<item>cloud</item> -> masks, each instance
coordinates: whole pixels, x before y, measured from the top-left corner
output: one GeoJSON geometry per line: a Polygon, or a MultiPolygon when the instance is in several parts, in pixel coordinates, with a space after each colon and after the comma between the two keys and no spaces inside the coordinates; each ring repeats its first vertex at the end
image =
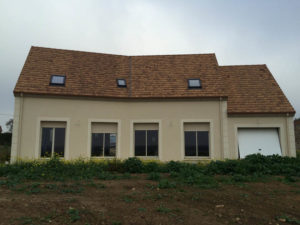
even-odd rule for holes
{"type": "MultiPolygon", "coordinates": [[[[31,45],[78,50],[131,55],[152,54],[170,54],[215,52],[220,65],[237,64],[267,64],[281,87],[296,109],[300,113],[300,102],[297,98],[299,80],[300,62],[300,1],[296,0],[285,0],[247,1],[233,0],[205,1],[147,0],[109,1],[87,0],[63,0],[45,1],[29,0],[25,1],[9,0],[0,0],[0,30],[1,34],[0,51],[0,100],[1,104],[0,113],[13,114],[13,96],[12,92],[31,45]]],[[[0,123],[3,127],[3,121],[8,119],[8,117],[0,117],[0,123]]]]}

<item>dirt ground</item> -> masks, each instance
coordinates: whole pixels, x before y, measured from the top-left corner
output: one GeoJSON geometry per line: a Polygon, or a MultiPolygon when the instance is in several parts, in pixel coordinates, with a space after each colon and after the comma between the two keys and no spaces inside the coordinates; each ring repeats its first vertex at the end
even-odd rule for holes
{"type": "MultiPolygon", "coordinates": [[[[249,183],[242,185],[224,185],[215,189],[201,189],[196,187],[186,186],[164,189],[157,188],[157,182],[145,179],[142,174],[134,178],[118,180],[102,181],[97,180],[92,184],[86,184],[75,191],[71,189],[63,192],[51,190],[52,186],[46,183],[39,183],[39,187],[30,191],[14,190],[2,187],[0,191],[0,224],[6,225],[11,224],[77,224],[90,225],[94,224],[107,225],[129,225],[136,224],[140,225],[189,224],[209,224],[213,225],[236,224],[249,224],[253,225],[266,224],[300,224],[300,183],[287,184],[275,181],[264,183],[249,183]]],[[[73,184],[73,188],[81,184],[73,184]]]]}

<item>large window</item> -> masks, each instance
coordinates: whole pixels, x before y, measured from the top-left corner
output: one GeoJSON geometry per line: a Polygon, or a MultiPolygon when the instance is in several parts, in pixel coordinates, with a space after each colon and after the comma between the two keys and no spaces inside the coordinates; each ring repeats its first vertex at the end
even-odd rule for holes
{"type": "Polygon", "coordinates": [[[42,122],[41,124],[42,128],[41,143],[41,157],[50,157],[55,156],[64,157],[65,147],[65,126],[66,126],[65,122],[42,122]]]}
{"type": "Polygon", "coordinates": [[[209,155],[209,125],[206,123],[188,123],[184,125],[185,132],[184,130],[185,151],[185,156],[188,157],[208,157],[209,155]]]}
{"type": "Polygon", "coordinates": [[[92,123],[92,127],[91,154],[92,157],[115,157],[116,155],[116,149],[117,129],[117,124],[115,123],[92,123]]]}
{"type": "Polygon", "coordinates": [[[135,124],[135,156],[158,156],[158,124],[135,124]]]}

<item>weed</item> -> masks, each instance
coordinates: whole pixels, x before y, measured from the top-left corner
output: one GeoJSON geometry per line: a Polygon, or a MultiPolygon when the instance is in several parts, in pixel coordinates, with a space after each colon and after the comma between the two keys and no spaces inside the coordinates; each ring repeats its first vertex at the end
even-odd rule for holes
{"type": "Polygon", "coordinates": [[[293,224],[300,224],[300,220],[297,219],[289,216],[287,215],[280,215],[282,216],[278,216],[276,219],[280,221],[282,220],[282,221],[293,224]]]}
{"type": "Polygon", "coordinates": [[[156,211],[162,213],[166,214],[171,212],[171,209],[168,208],[162,205],[159,205],[156,209],[156,211]]]}
{"type": "Polygon", "coordinates": [[[191,199],[192,201],[196,201],[201,200],[201,195],[202,197],[201,193],[195,193],[192,197],[191,199]]]}
{"type": "Polygon", "coordinates": [[[79,220],[80,218],[80,212],[76,209],[71,207],[67,210],[69,211],[67,212],[69,216],[71,222],[73,223],[79,220]]]}
{"type": "Polygon", "coordinates": [[[153,180],[157,181],[160,180],[161,177],[159,173],[155,172],[151,172],[151,174],[150,172],[147,179],[149,180],[153,180]]]}
{"type": "Polygon", "coordinates": [[[33,219],[30,217],[21,217],[16,219],[19,221],[21,221],[19,222],[23,225],[32,225],[33,223],[33,219]]]}
{"type": "Polygon", "coordinates": [[[146,208],[140,207],[142,208],[138,208],[138,211],[142,212],[146,212],[146,208]]]}
{"type": "Polygon", "coordinates": [[[64,193],[79,193],[83,192],[84,188],[82,186],[74,184],[63,184],[58,187],[59,192],[64,193]]]}
{"type": "Polygon", "coordinates": [[[159,181],[158,187],[161,189],[174,188],[176,187],[176,183],[174,182],[172,182],[167,179],[163,179],[159,181]]]}
{"type": "Polygon", "coordinates": [[[122,200],[126,202],[127,203],[131,203],[135,200],[131,197],[133,196],[126,195],[124,196],[123,196],[122,200]]]}
{"type": "Polygon", "coordinates": [[[122,225],[122,222],[118,221],[114,221],[110,224],[115,225],[122,225]]]}

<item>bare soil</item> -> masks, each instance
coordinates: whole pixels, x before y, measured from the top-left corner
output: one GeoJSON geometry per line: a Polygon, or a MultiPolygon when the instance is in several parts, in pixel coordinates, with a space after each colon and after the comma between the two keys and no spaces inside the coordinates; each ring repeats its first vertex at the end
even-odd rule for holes
{"type": "Polygon", "coordinates": [[[147,180],[144,174],[131,179],[104,181],[95,180],[93,185],[81,184],[75,184],[83,187],[79,193],[64,193],[45,188],[48,183],[39,183],[39,187],[31,191],[13,190],[4,187],[0,188],[0,224],[6,225],[11,224],[74,224],[127,225],[138,224],[136,225],[199,224],[221,225],[228,224],[275,224],[300,224],[300,182],[289,184],[275,181],[263,183],[249,183],[242,185],[224,185],[215,189],[204,189],[188,186],[177,186],[176,188],[162,189],[157,188],[157,182],[147,180]]]}

